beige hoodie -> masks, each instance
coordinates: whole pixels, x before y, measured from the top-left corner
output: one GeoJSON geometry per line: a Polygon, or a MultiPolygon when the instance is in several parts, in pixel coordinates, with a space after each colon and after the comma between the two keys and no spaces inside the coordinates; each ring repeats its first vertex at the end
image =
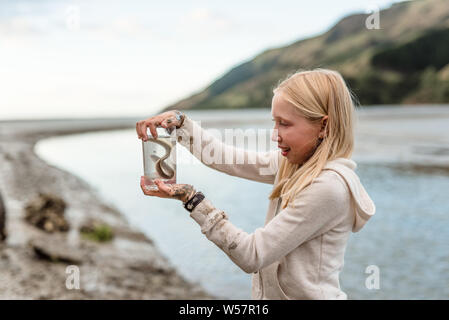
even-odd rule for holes
{"type": "MultiPolygon", "coordinates": [[[[360,230],[366,222],[375,212],[375,206],[363,187],[354,171],[356,163],[349,159],[340,158],[327,163],[322,173],[307,187],[285,209],[279,210],[281,199],[270,200],[264,226],[249,234],[233,225],[228,219],[226,213],[214,206],[206,197],[193,211],[190,215],[201,227],[201,232],[227,254],[231,260],[247,273],[252,273],[252,299],[347,299],[347,295],[340,289],[339,276],[344,264],[344,255],[349,235],[360,230]]],[[[270,184],[276,184],[278,180],[278,166],[281,158],[280,151],[257,152],[240,149],[225,144],[200,127],[197,123],[186,117],[182,128],[177,131],[178,141],[207,166],[230,175],[270,184]],[[211,153],[215,156],[219,154],[233,158],[235,164],[225,164],[215,163],[208,157],[211,153]],[[243,163],[236,160],[244,159],[243,163]]]]}

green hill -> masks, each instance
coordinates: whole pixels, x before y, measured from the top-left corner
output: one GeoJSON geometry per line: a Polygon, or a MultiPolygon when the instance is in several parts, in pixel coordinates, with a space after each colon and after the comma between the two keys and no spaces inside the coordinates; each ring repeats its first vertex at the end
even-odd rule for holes
{"type": "Polygon", "coordinates": [[[444,103],[449,101],[449,0],[416,0],[397,3],[386,9],[380,11],[380,29],[366,29],[365,22],[370,14],[357,14],[348,16],[342,19],[328,31],[318,36],[301,40],[284,47],[266,50],[251,60],[235,67],[201,91],[166,108],[171,109],[259,108],[271,106],[272,90],[275,85],[288,74],[300,69],[307,69],[319,67],[337,70],[343,75],[350,87],[363,105],[382,104],[444,103]]]}

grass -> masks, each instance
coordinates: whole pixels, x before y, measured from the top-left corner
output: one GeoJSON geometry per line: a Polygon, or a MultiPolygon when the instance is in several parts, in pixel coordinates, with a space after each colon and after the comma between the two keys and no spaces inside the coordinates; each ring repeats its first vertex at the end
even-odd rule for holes
{"type": "Polygon", "coordinates": [[[94,226],[92,229],[88,228],[83,229],[80,231],[83,238],[93,241],[98,242],[106,242],[112,240],[114,236],[112,229],[108,225],[104,224],[99,224],[101,225],[94,226]]]}

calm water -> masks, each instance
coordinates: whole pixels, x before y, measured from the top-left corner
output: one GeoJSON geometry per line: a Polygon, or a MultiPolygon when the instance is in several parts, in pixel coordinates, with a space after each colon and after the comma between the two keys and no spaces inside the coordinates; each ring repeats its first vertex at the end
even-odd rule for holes
{"type": "MultiPolygon", "coordinates": [[[[398,169],[369,161],[365,153],[358,164],[357,174],[377,206],[376,214],[360,232],[352,235],[347,248],[344,268],[340,278],[341,286],[351,299],[449,299],[449,201],[447,195],[449,188],[449,176],[443,171],[420,172],[407,169],[398,169]],[[380,272],[380,288],[369,290],[364,283],[369,275],[365,272],[369,265],[376,265],[380,272]]],[[[199,227],[177,201],[143,196],[138,183],[143,170],[141,141],[137,139],[134,129],[117,131],[69,136],[41,141],[36,148],[37,153],[47,161],[72,172],[89,182],[102,196],[122,211],[132,225],[138,228],[154,240],[158,247],[187,279],[199,283],[209,291],[224,298],[250,299],[251,278],[234,264],[225,254],[201,233],[199,227]]],[[[191,184],[203,192],[218,207],[228,213],[231,222],[248,233],[263,225],[268,204],[267,198],[272,186],[225,175],[205,166],[195,159],[184,148],[178,148],[178,159],[190,159],[178,165],[178,182],[191,184]]],[[[214,118],[227,119],[237,127],[253,127],[268,128],[271,124],[262,119],[270,119],[269,113],[260,111],[248,112],[234,112],[210,113],[192,112],[192,118],[203,121],[214,118]]]]}

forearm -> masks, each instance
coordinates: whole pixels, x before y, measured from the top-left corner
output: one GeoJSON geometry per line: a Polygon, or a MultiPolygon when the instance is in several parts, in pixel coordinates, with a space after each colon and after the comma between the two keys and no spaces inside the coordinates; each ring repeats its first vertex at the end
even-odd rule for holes
{"type": "Polygon", "coordinates": [[[275,174],[279,165],[279,151],[258,152],[246,150],[225,144],[206,130],[205,130],[197,123],[186,116],[182,127],[177,132],[178,142],[188,150],[193,155],[204,164],[211,168],[230,175],[270,184],[274,183],[275,174]]]}
{"type": "Polygon", "coordinates": [[[201,226],[201,231],[208,239],[214,243],[224,252],[225,252],[234,263],[247,273],[253,273],[268,264],[278,257],[270,257],[257,250],[256,234],[257,230],[254,234],[249,234],[233,225],[228,219],[228,215],[223,211],[216,208],[208,199],[204,199],[189,215],[201,226]]]}

